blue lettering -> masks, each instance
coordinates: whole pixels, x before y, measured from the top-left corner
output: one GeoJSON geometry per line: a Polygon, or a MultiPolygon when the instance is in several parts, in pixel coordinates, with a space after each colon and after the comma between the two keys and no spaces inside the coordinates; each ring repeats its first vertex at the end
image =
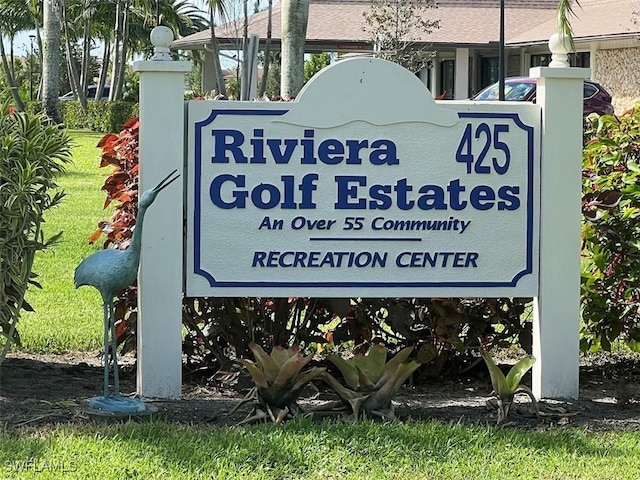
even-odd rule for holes
{"type": "Polygon", "coordinates": [[[273,208],[279,204],[280,200],[280,192],[278,188],[274,185],[270,184],[260,184],[253,189],[251,193],[251,198],[252,202],[257,208],[262,209],[269,209],[273,208]],[[267,192],[267,200],[263,202],[263,193],[267,192]]]}
{"type": "Polygon", "coordinates": [[[222,198],[221,191],[225,182],[229,182],[238,187],[245,187],[245,175],[239,175],[237,176],[225,174],[215,177],[210,186],[210,197],[214,205],[224,209],[241,208],[245,208],[247,195],[248,195],[246,191],[236,191],[234,190],[232,195],[234,200],[230,202],[227,202],[222,198]]]}
{"type": "Polygon", "coordinates": [[[328,165],[335,165],[341,163],[344,159],[344,146],[339,140],[335,139],[329,139],[322,141],[318,149],[318,157],[320,161],[328,165]]]}
{"type": "Polygon", "coordinates": [[[475,209],[483,211],[492,209],[494,205],[495,201],[495,192],[490,186],[486,185],[478,185],[472,189],[470,196],[470,200],[471,204],[475,209]]]}
{"type": "Polygon", "coordinates": [[[409,185],[406,178],[397,181],[394,187],[394,191],[396,191],[397,195],[397,205],[399,209],[404,210],[408,210],[412,209],[415,203],[412,199],[410,202],[407,198],[408,192],[412,191],[413,187],[409,185]]]}
{"type": "Polygon", "coordinates": [[[517,210],[520,206],[520,200],[518,197],[520,190],[518,186],[504,186],[498,189],[498,196],[501,201],[498,201],[498,210],[517,210]]]}
{"type": "Polygon", "coordinates": [[[233,156],[235,163],[247,163],[247,158],[242,151],[240,147],[243,145],[245,138],[241,131],[233,130],[212,130],[212,135],[214,138],[214,155],[212,158],[212,163],[229,163],[230,159],[227,152],[230,152],[233,156]],[[227,143],[228,137],[231,141],[227,143]]]}
{"type": "Polygon", "coordinates": [[[338,185],[337,202],[334,204],[334,208],[339,209],[366,209],[366,201],[358,198],[358,186],[366,186],[366,176],[336,176],[335,180],[338,185]],[[355,203],[350,203],[349,199],[358,199],[355,203]],[[355,183],[355,185],[350,185],[351,183],[355,183]]]}
{"type": "Polygon", "coordinates": [[[466,207],[468,201],[460,201],[460,193],[466,191],[465,187],[460,185],[460,179],[449,181],[449,185],[447,186],[447,190],[449,193],[449,204],[452,209],[457,211],[462,210],[466,207]]]}
{"type": "Polygon", "coordinates": [[[266,143],[269,149],[276,164],[288,164],[298,143],[297,139],[267,139],[266,143]],[[281,150],[281,146],[284,142],[284,151],[281,150]]]}
{"type": "Polygon", "coordinates": [[[393,205],[392,200],[389,194],[391,194],[391,185],[381,185],[377,184],[371,186],[369,190],[369,194],[371,198],[369,202],[369,208],[373,210],[373,209],[377,209],[384,210],[388,209],[393,205]]]}
{"type": "Polygon", "coordinates": [[[433,209],[440,210],[447,210],[447,204],[445,200],[445,193],[442,187],[435,185],[424,185],[419,190],[420,196],[417,201],[418,207],[423,210],[429,210],[433,209]]]}
{"type": "Polygon", "coordinates": [[[314,182],[318,180],[319,177],[318,174],[313,173],[309,173],[304,176],[300,185],[299,189],[302,193],[302,200],[298,207],[301,209],[316,209],[316,203],[312,201],[313,193],[317,188],[314,182]]]}
{"type": "Polygon", "coordinates": [[[314,155],[314,140],[313,140],[315,132],[310,129],[306,129],[303,134],[305,138],[300,141],[303,147],[303,156],[300,164],[316,164],[316,159],[314,155]]]}
{"type": "Polygon", "coordinates": [[[376,150],[372,151],[368,160],[374,165],[381,165],[386,164],[391,165],[395,165],[399,164],[399,160],[397,156],[397,147],[393,141],[381,139],[373,142],[372,141],[371,148],[376,150]]]}
{"type": "Polygon", "coordinates": [[[347,164],[361,164],[362,160],[360,156],[360,150],[368,148],[368,140],[347,140],[346,143],[348,151],[347,164]]]}
{"type": "Polygon", "coordinates": [[[266,163],[266,159],[264,153],[264,145],[263,141],[264,129],[255,129],[253,132],[255,138],[251,139],[250,142],[253,148],[253,155],[251,159],[251,164],[262,164],[266,163]]]}
{"type": "Polygon", "coordinates": [[[252,263],[252,267],[261,266],[259,267],[264,267],[264,261],[267,255],[266,252],[254,252],[253,262],[252,263]]]}

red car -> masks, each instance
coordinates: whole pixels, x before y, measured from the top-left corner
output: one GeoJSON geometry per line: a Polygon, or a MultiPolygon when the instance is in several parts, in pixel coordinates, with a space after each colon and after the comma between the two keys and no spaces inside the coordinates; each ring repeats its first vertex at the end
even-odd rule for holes
{"type": "MultiPolygon", "coordinates": [[[[585,80],[583,91],[583,115],[586,116],[594,112],[603,115],[611,115],[615,112],[611,102],[612,97],[602,86],[589,80],[585,80]]],[[[505,101],[536,101],[536,79],[527,77],[516,77],[505,79],[505,101]]],[[[498,100],[499,83],[495,83],[487,87],[472,98],[472,100],[487,101],[498,100]]]]}

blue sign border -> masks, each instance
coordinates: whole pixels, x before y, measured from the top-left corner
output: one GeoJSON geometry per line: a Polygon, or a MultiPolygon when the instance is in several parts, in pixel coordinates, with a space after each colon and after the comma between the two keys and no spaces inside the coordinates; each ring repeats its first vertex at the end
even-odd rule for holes
{"type": "Polygon", "coordinates": [[[523,123],[517,113],[503,113],[461,112],[457,115],[462,119],[510,119],[527,133],[528,140],[527,157],[527,223],[526,242],[526,260],[525,269],[515,275],[511,281],[503,282],[278,282],[268,281],[262,282],[216,281],[213,275],[201,267],[201,235],[202,227],[201,223],[202,159],[202,129],[212,123],[219,115],[235,115],[278,116],[284,115],[289,110],[262,110],[258,109],[218,110],[214,109],[206,119],[195,123],[195,135],[194,216],[193,220],[194,232],[194,273],[207,279],[211,287],[220,288],[237,288],[241,287],[256,288],[260,287],[289,288],[316,288],[337,287],[341,288],[356,287],[387,288],[407,288],[411,287],[424,288],[428,287],[433,288],[457,287],[461,288],[482,287],[494,288],[501,287],[515,287],[520,279],[526,275],[533,273],[534,198],[534,128],[523,123]]]}

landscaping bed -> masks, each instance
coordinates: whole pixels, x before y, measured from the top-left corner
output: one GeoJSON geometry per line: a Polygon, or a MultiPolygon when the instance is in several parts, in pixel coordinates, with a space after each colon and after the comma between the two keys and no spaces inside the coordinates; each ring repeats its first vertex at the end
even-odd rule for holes
{"type": "MultiPolygon", "coordinates": [[[[58,355],[11,354],[0,368],[0,422],[8,429],[72,423],[89,423],[96,420],[87,407],[87,399],[102,394],[101,352],[78,352],[58,355]]],[[[632,354],[602,354],[582,358],[580,370],[580,398],[576,401],[542,401],[539,419],[533,414],[526,396],[519,397],[506,425],[512,427],[543,430],[555,427],[579,427],[594,431],[619,430],[640,430],[640,356],[632,354]]],[[[489,378],[482,363],[465,375],[440,379],[416,379],[415,385],[405,385],[394,403],[397,417],[405,421],[437,420],[443,422],[461,422],[465,424],[495,424],[495,410],[487,406],[491,388],[489,378]]],[[[149,401],[157,411],[156,416],[182,424],[236,425],[250,412],[250,404],[244,405],[231,415],[231,411],[252,386],[249,376],[242,370],[229,378],[185,371],[182,401],[149,401]]],[[[317,407],[334,398],[321,382],[314,388],[308,388],[303,394],[302,407],[306,409],[317,407]]],[[[135,359],[129,356],[122,359],[121,389],[124,394],[135,392],[135,359]]]]}

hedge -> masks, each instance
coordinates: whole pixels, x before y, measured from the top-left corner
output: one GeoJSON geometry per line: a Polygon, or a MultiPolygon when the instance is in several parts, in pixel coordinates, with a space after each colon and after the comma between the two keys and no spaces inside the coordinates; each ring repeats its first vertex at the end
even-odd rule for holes
{"type": "MultiPolygon", "coordinates": [[[[88,109],[87,115],[83,114],[79,101],[63,101],[59,102],[60,111],[63,122],[67,128],[74,129],[88,129],[100,132],[113,132],[120,131],[125,121],[130,118],[138,115],[138,104],[133,102],[117,101],[90,101],[87,103],[88,109]]],[[[42,110],[42,103],[39,101],[27,102],[26,108],[28,112],[35,113],[42,110]]]]}

